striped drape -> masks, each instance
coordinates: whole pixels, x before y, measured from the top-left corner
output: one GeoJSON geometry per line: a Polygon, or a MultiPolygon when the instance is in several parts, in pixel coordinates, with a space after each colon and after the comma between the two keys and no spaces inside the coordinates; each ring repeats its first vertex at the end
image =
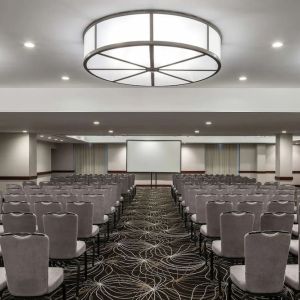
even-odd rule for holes
{"type": "Polygon", "coordinates": [[[211,174],[225,174],[223,175],[232,174],[237,175],[239,166],[238,167],[239,162],[239,158],[238,145],[236,144],[207,144],[205,150],[205,159],[206,173],[211,174]]]}
{"type": "Polygon", "coordinates": [[[103,174],[107,172],[107,145],[99,144],[76,144],[74,148],[75,150],[75,170],[77,174],[103,174]]]}

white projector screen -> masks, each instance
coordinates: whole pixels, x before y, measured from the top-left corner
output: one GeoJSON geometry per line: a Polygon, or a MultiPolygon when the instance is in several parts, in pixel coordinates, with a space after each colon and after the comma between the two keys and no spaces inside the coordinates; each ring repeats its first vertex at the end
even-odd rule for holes
{"type": "Polygon", "coordinates": [[[127,140],[127,172],[141,172],[174,173],[179,173],[181,170],[181,141],[171,141],[131,140],[127,140]]]}

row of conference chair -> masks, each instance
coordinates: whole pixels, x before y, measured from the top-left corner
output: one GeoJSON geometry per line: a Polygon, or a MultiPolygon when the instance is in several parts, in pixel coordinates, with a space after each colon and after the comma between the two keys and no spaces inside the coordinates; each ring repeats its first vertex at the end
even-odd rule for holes
{"type": "MultiPolygon", "coordinates": [[[[204,253],[207,262],[207,253],[206,242],[211,241],[210,262],[210,277],[214,278],[214,256],[218,262],[218,272],[219,292],[222,293],[221,285],[222,281],[221,268],[223,260],[229,260],[232,265],[230,269],[227,290],[228,299],[231,299],[232,287],[244,293],[243,299],[249,295],[262,295],[277,298],[285,295],[284,281],[287,286],[295,291],[295,298],[300,290],[299,279],[299,265],[287,264],[289,251],[294,245],[299,255],[299,243],[297,231],[297,240],[291,240],[291,234],[295,225],[294,221],[295,203],[293,198],[290,202],[288,198],[275,200],[270,197],[265,197],[266,201],[237,201],[242,199],[241,195],[236,195],[236,201],[226,201],[225,195],[215,199],[199,195],[198,203],[202,200],[202,217],[204,222],[199,223],[200,227],[199,238],[199,248],[200,254],[204,253]],[[257,211],[251,208],[257,207],[257,211]],[[202,252],[202,243],[204,248],[202,252]]],[[[172,195],[177,194],[176,199],[182,196],[173,187],[172,195]]],[[[191,215],[192,219],[197,222],[196,215],[191,215]]]]}

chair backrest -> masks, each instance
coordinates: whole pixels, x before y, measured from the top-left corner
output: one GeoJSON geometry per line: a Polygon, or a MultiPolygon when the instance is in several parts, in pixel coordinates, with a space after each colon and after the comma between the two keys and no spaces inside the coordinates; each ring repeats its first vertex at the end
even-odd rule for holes
{"type": "Polygon", "coordinates": [[[105,200],[104,195],[99,195],[99,194],[97,195],[84,195],[84,201],[88,202],[93,203],[93,224],[102,224],[104,221],[104,217],[105,213],[104,208],[104,204],[105,200]]]}
{"type": "Polygon", "coordinates": [[[7,194],[9,195],[4,195],[5,202],[12,202],[10,201],[18,202],[22,202],[27,201],[27,197],[25,195],[21,194],[7,194]]]}
{"type": "Polygon", "coordinates": [[[55,259],[70,259],[75,257],[76,253],[77,240],[78,232],[78,215],[71,213],[49,213],[43,216],[45,234],[49,235],[50,247],[50,258],[55,259]]]}
{"type": "Polygon", "coordinates": [[[239,203],[238,202],[237,209],[239,211],[244,211],[253,213],[255,216],[254,226],[253,229],[255,230],[259,230],[260,226],[260,218],[262,213],[263,207],[263,202],[257,201],[244,201],[239,203]]]}
{"type": "Polygon", "coordinates": [[[208,201],[206,205],[207,226],[207,232],[208,236],[213,237],[220,237],[220,217],[221,213],[232,211],[233,207],[232,208],[232,203],[227,201],[208,201]]]}
{"type": "Polygon", "coordinates": [[[195,198],[195,203],[197,219],[197,222],[201,224],[206,224],[207,220],[206,207],[208,201],[213,201],[215,200],[215,196],[213,195],[204,195],[200,194],[202,195],[196,195],[195,198]]]}
{"type": "Polygon", "coordinates": [[[77,200],[77,196],[75,195],[70,194],[65,192],[64,194],[57,194],[56,197],[56,201],[61,203],[62,205],[63,212],[64,211],[66,211],[67,203],[70,202],[76,202],[77,200]]]}
{"type": "Polygon", "coordinates": [[[28,202],[22,201],[23,202],[16,201],[13,201],[9,202],[4,202],[2,206],[2,210],[4,213],[17,212],[30,212],[30,206],[28,202]]]}
{"type": "Polygon", "coordinates": [[[286,267],[288,257],[291,234],[284,232],[264,231],[266,232],[254,232],[250,233],[245,236],[245,275],[247,291],[254,293],[278,293],[282,291],[284,284],[285,269],[286,267]]]}
{"type": "Polygon", "coordinates": [[[10,213],[4,213],[2,216],[2,221],[5,233],[18,233],[22,232],[27,233],[35,233],[36,231],[36,227],[37,223],[36,216],[32,213],[27,212],[25,213],[20,212],[14,213],[16,212],[12,212],[10,213]]]}
{"type": "Polygon", "coordinates": [[[290,213],[273,213],[267,212],[261,215],[261,231],[285,231],[290,233],[292,232],[292,228],[294,221],[294,215],[290,213]]]}
{"type": "Polygon", "coordinates": [[[48,213],[57,213],[62,212],[62,207],[61,203],[57,202],[36,202],[34,206],[34,210],[37,217],[37,221],[38,229],[39,232],[44,233],[43,219],[43,215],[47,214],[48,213]]]}
{"type": "Polygon", "coordinates": [[[236,212],[232,211],[234,212],[229,212],[221,213],[220,218],[220,232],[221,242],[222,256],[230,258],[240,258],[244,257],[244,239],[245,235],[253,230],[254,221],[255,217],[253,213],[245,212],[236,212]]]}
{"type": "Polygon", "coordinates": [[[276,200],[268,202],[267,207],[267,212],[271,212],[288,213],[294,213],[294,209],[295,205],[294,201],[279,200],[276,200]]]}
{"type": "Polygon", "coordinates": [[[49,241],[48,237],[42,234],[5,234],[0,236],[0,240],[2,251],[8,286],[8,289],[11,295],[22,297],[34,297],[47,294],[48,288],[48,275],[49,253],[49,241]]]}
{"type": "Polygon", "coordinates": [[[228,194],[230,195],[226,195],[225,199],[230,202],[232,202],[233,206],[233,209],[236,209],[237,208],[237,204],[242,201],[243,197],[242,195],[232,194],[228,194]]]}
{"type": "Polygon", "coordinates": [[[93,220],[93,204],[89,202],[69,202],[71,203],[67,203],[67,211],[78,215],[78,238],[86,238],[91,237],[92,232],[93,220]]]}

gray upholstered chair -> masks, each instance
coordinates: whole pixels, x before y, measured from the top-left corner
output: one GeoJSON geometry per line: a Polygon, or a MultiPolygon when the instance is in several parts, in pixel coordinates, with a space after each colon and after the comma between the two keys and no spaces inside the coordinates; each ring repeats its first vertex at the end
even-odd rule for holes
{"type": "Polygon", "coordinates": [[[7,194],[9,195],[4,195],[4,198],[5,202],[12,202],[10,201],[19,202],[27,202],[27,196],[23,194],[7,194]]]}
{"type": "Polygon", "coordinates": [[[239,202],[237,205],[237,210],[242,212],[245,211],[253,213],[255,216],[255,218],[253,230],[259,230],[260,228],[260,220],[263,209],[263,202],[259,201],[242,201],[244,202],[239,202]]]}
{"type": "Polygon", "coordinates": [[[221,272],[220,263],[221,259],[225,259],[231,262],[244,260],[244,239],[245,235],[253,230],[254,221],[255,217],[253,213],[243,212],[231,212],[221,213],[220,218],[220,240],[213,241],[212,246],[212,250],[210,256],[211,266],[210,271],[211,279],[213,279],[213,259],[215,254],[219,260],[218,267],[218,274],[219,292],[221,292],[221,272]]]}
{"type": "Polygon", "coordinates": [[[13,212],[9,213],[4,213],[2,216],[2,221],[5,233],[18,233],[22,232],[27,233],[35,233],[37,230],[37,223],[36,216],[32,213],[24,212],[26,213],[20,212],[13,212]]]}
{"type": "Polygon", "coordinates": [[[195,214],[192,214],[190,219],[191,223],[191,239],[196,241],[196,237],[194,228],[196,224],[200,226],[206,224],[206,205],[208,201],[213,201],[217,200],[215,195],[203,194],[199,194],[195,196],[195,214]]]}
{"type": "Polygon", "coordinates": [[[104,202],[105,200],[104,195],[100,194],[94,195],[88,194],[90,195],[84,195],[84,201],[88,202],[93,203],[93,224],[98,226],[101,227],[105,225],[106,225],[106,239],[104,240],[108,240],[110,231],[109,224],[109,217],[105,214],[104,207],[104,202]]]}
{"type": "Polygon", "coordinates": [[[278,213],[276,212],[289,213],[294,213],[294,209],[295,205],[294,201],[276,200],[274,200],[267,203],[267,212],[271,212],[278,213]]]}
{"type": "Polygon", "coordinates": [[[207,223],[206,224],[201,226],[200,228],[199,239],[199,246],[200,256],[202,253],[201,249],[202,245],[202,239],[204,242],[204,252],[206,263],[207,261],[207,256],[206,245],[207,241],[211,241],[220,238],[220,217],[221,213],[232,211],[232,203],[227,201],[209,201],[206,205],[206,219],[207,223]]]}
{"type": "MultiPolygon", "coordinates": [[[[300,275],[299,260],[299,256],[298,258],[298,264],[289,264],[286,266],[285,277],[285,283],[289,288],[293,290],[294,294],[293,300],[294,299],[299,299],[300,293],[300,279],[299,273],[300,275]]],[[[298,247],[297,251],[299,254],[299,238],[295,241],[297,241],[297,245],[298,247]]]]}
{"type": "Polygon", "coordinates": [[[288,256],[289,245],[291,236],[288,232],[282,232],[266,231],[264,232],[254,232],[246,234],[245,239],[245,265],[236,265],[230,267],[230,276],[228,280],[228,289],[227,293],[228,299],[231,299],[232,285],[233,285],[240,291],[245,293],[243,299],[249,295],[262,295],[272,297],[276,297],[283,296],[284,290],[284,282],[285,272],[288,256]]]}
{"type": "Polygon", "coordinates": [[[2,206],[2,210],[4,213],[17,212],[25,212],[23,213],[29,212],[31,211],[29,203],[24,201],[21,202],[17,201],[13,201],[9,202],[4,202],[2,206]]]}
{"type": "Polygon", "coordinates": [[[61,203],[57,202],[51,202],[45,201],[47,202],[36,202],[34,205],[34,210],[37,217],[37,220],[38,230],[40,233],[44,233],[43,219],[43,215],[47,214],[48,213],[57,213],[62,212],[62,207],[61,203]]]}
{"type": "MultiPolygon", "coordinates": [[[[61,286],[63,290],[63,299],[66,299],[64,281],[64,272],[62,268],[49,268],[49,238],[43,234],[5,234],[0,237],[0,241],[2,249],[4,264],[6,272],[8,290],[11,295],[23,299],[27,297],[39,297],[48,295],[57,289],[61,286]]],[[[0,281],[2,284],[2,273],[0,270],[0,281]]]]}
{"type": "Polygon", "coordinates": [[[95,239],[97,236],[98,248],[98,255],[100,255],[100,243],[99,228],[97,225],[93,225],[93,203],[87,202],[69,202],[71,203],[67,203],[67,211],[78,215],[78,239],[81,240],[87,240],[92,239],[93,243],[93,266],[94,264],[95,239]]]}
{"type": "Polygon", "coordinates": [[[261,215],[261,222],[260,227],[261,225],[261,231],[285,231],[291,233],[294,219],[293,214],[289,213],[276,213],[266,212],[261,215]]]}
{"type": "Polygon", "coordinates": [[[64,211],[66,211],[67,203],[70,202],[75,202],[77,201],[77,197],[76,196],[65,192],[66,193],[58,194],[56,196],[56,201],[61,203],[62,205],[63,212],[64,211]]]}
{"type": "Polygon", "coordinates": [[[50,243],[50,260],[55,263],[57,261],[69,262],[70,261],[75,261],[77,265],[77,284],[76,295],[79,296],[80,270],[80,263],[78,259],[84,254],[85,268],[85,277],[87,280],[87,260],[86,245],[84,241],[77,241],[78,233],[78,215],[71,213],[49,213],[43,216],[44,230],[46,235],[48,235],[50,243]]]}

